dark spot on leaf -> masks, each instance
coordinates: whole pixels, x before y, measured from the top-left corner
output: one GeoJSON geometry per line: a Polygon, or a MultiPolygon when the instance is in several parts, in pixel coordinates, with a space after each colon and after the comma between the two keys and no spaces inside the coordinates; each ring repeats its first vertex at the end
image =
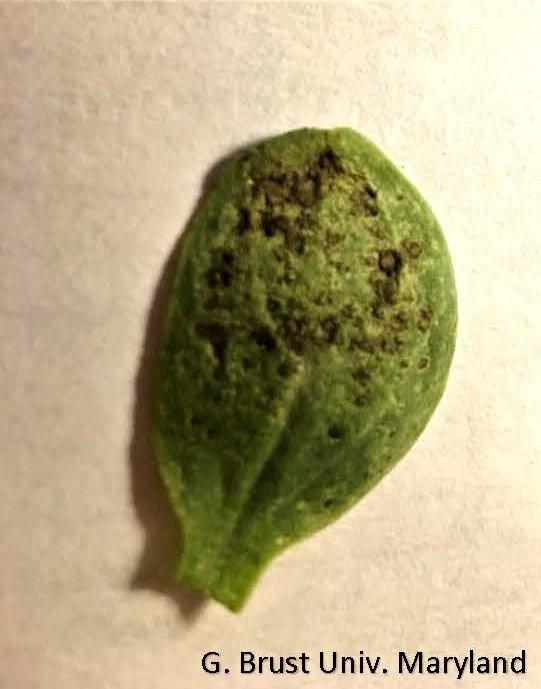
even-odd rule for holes
{"type": "Polygon", "coordinates": [[[368,400],[368,393],[364,393],[355,397],[354,402],[355,406],[359,408],[364,407],[368,400]]]}
{"type": "Polygon", "coordinates": [[[379,252],[378,263],[379,269],[389,277],[398,276],[402,267],[402,259],[400,255],[397,251],[390,249],[379,252]]]}
{"type": "Polygon", "coordinates": [[[401,310],[394,314],[392,324],[393,329],[399,331],[406,329],[408,324],[408,315],[405,311],[401,310]]]}
{"type": "Polygon", "coordinates": [[[211,288],[215,288],[221,286],[227,287],[230,286],[232,280],[232,276],[231,272],[227,269],[222,268],[218,267],[214,267],[209,269],[207,273],[207,283],[211,288]]]}
{"type": "Polygon", "coordinates": [[[334,173],[343,173],[344,169],[340,159],[334,150],[330,146],[319,155],[318,162],[318,167],[322,170],[330,171],[334,173]]]}
{"type": "Polygon", "coordinates": [[[352,376],[354,380],[362,385],[366,385],[370,379],[370,375],[366,369],[359,367],[353,372],[352,376]]]}
{"type": "Polygon", "coordinates": [[[288,378],[292,376],[296,372],[297,368],[294,362],[290,360],[286,360],[281,363],[278,367],[277,371],[280,376],[284,378],[288,378]]]}
{"type": "Polygon", "coordinates": [[[265,235],[269,237],[273,237],[279,232],[287,233],[291,228],[291,222],[287,216],[281,215],[275,216],[267,213],[263,215],[262,223],[262,227],[265,235]]]}
{"type": "Polygon", "coordinates": [[[191,418],[191,423],[192,427],[197,428],[201,427],[203,425],[204,421],[203,417],[197,414],[193,414],[191,418]]]}
{"type": "Polygon", "coordinates": [[[328,437],[332,439],[333,440],[338,440],[343,438],[344,432],[342,428],[338,425],[336,424],[332,424],[328,429],[327,431],[328,437]]]}
{"type": "Polygon", "coordinates": [[[228,266],[232,266],[234,262],[234,255],[231,251],[225,250],[223,252],[222,250],[221,258],[223,263],[228,266]]]}
{"type": "Polygon", "coordinates": [[[287,341],[290,347],[297,353],[303,353],[305,346],[305,340],[306,322],[304,318],[300,317],[289,316],[284,319],[283,324],[287,341]]]}
{"type": "Polygon", "coordinates": [[[214,322],[209,322],[205,323],[197,323],[195,328],[197,335],[210,342],[217,364],[216,373],[223,373],[225,365],[225,356],[228,338],[227,332],[225,328],[222,324],[214,322]]]}
{"type": "Polygon", "coordinates": [[[328,316],[321,321],[321,326],[325,334],[326,341],[331,344],[335,342],[339,332],[340,326],[337,320],[334,316],[328,316]]]}
{"type": "Polygon", "coordinates": [[[421,332],[425,332],[429,329],[432,317],[432,314],[430,310],[426,308],[421,308],[418,313],[417,326],[421,332]]]}
{"type": "Polygon", "coordinates": [[[365,190],[368,196],[373,199],[376,199],[377,195],[377,192],[375,188],[368,182],[367,182],[364,187],[365,190]]]}
{"type": "Polygon", "coordinates": [[[250,227],[250,214],[248,209],[242,206],[239,210],[239,219],[237,225],[237,233],[240,235],[245,233],[250,227]]]}
{"type": "Polygon", "coordinates": [[[422,245],[417,242],[411,241],[406,245],[406,249],[408,254],[411,258],[418,258],[421,254],[423,250],[422,245]]]}
{"type": "Polygon", "coordinates": [[[275,236],[278,230],[275,219],[272,215],[264,215],[262,219],[262,228],[265,235],[269,238],[275,236]]]}
{"type": "Polygon", "coordinates": [[[374,202],[365,201],[364,206],[367,215],[370,216],[374,217],[378,215],[379,211],[377,204],[374,202]]]}
{"type": "Polygon", "coordinates": [[[384,301],[388,304],[395,304],[398,291],[398,285],[397,281],[393,279],[389,279],[382,284],[382,296],[384,301]]]}
{"type": "Polygon", "coordinates": [[[274,351],[276,348],[276,339],[268,328],[263,326],[257,328],[252,332],[252,336],[257,345],[263,349],[267,351],[274,351]]]}

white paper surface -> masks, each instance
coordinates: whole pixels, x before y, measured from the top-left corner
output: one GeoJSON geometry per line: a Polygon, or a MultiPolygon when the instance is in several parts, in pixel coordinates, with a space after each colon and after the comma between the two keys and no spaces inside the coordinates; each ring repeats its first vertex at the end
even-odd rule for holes
{"type": "Polygon", "coordinates": [[[541,4],[533,2],[440,3],[432,1],[351,4],[5,4],[0,6],[0,464],[0,687],[8,689],[174,689],[242,687],[453,687],[456,676],[396,675],[394,659],[399,649],[462,656],[471,648],[492,655],[529,651],[526,676],[467,676],[464,686],[538,688],[541,683],[541,454],[539,423],[541,396],[540,282],[541,90],[541,4]],[[427,198],[445,230],[457,273],[461,317],[456,355],[446,395],[423,436],[401,464],[364,501],[332,527],[282,556],[267,572],[243,613],[238,617],[171,584],[176,530],[152,464],[147,435],[148,390],[155,337],[167,284],[165,264],[196,203],[206,174],[220,157],[251,140],[305,125],[356,127],[384,149],[427,198]],[[391,669],[387,676],[293,675],[240,676],[236,670],[240,650],[287,655],[324,650],[382,655],[391,669]],[[232,667],[230,675],[205,675],[199,666],[202,653],[219,650],[232,667]]]}

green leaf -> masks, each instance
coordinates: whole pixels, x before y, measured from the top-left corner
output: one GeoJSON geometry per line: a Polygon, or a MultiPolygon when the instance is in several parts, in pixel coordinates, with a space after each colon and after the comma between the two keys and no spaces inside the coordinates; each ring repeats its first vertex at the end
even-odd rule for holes
{"type": "Polygon", "coordinates": [[[451,261],[438,223],[419,193],[375,146],[354,131],[303,129],[270,139],[238,153],[222,165],[184,236],[165,324],[154,423],[154,442],[161,472],[185,536],[177,575],[233,610],[240,610],[266,564],[285,548],[327,526],[358,501],[403,456],[421,433],[443,392],[455,343],[456,299],[451,261]]]}

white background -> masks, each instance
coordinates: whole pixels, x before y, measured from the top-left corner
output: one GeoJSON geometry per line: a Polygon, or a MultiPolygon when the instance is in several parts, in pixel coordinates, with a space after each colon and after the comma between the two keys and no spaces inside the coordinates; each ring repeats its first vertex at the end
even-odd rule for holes
{"type": "Polygon", "coordinates": [[[541,400],[540,215],[541,159],[541,2],[439,2],[429,1],[347,4],[12,4],[0,5],[0,689],[185,689],[215,687],[455,687],[455,677],[396,676],[395,654],[400,649],[463,655],[471,648],[489,654],[529,652],[527,676],[466,677],[464,687],[539,687],[541,683],[541,460],[539,409],[541,400]],[[356,127],[382,148],[423,192],[444,227],[456,269],[461,311],[457,349],[447,392],[425,433],[404,461],[360,504],[334,526],[285,554],[270,569],[239,617],[170,583],[177,535],[154,468],[146,433],[151,366],[168,273],[165,264],[197,201],[206,174],[219,158],[249,141],[303,125],[356,127]],[[236,663],[240,650],[286,655],[332,649],[382,655],[391,672],[386,676],[237,676],[236,663]],[[221,650],[232,669],[230,676],[203,676],[199,657],[206,650],[221,650]]]}

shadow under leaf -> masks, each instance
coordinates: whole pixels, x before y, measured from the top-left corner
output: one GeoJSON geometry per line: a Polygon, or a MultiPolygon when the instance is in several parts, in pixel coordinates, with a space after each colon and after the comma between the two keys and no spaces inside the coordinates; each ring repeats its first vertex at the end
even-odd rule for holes
{"type": "Polygon", "coordinates": [[[188,620],[194,618],[201,609],[205,601],[203,594],[188,588],[174,577],[182,547],[182,536],[180,524],[174,513],[159,473],[151,442],[152,407],[154,394],[156,367],[169,292],[171,288],[181,243],[179,239],[170,254],[157,286],[147,320],[145,339],[136,380],[133,425],[130,452],[132,497],[138,518],[145,530],[145,541],[139,562],[130,582],[130,588],[156,591],[173,599],[183,617],[188,620]]]}

